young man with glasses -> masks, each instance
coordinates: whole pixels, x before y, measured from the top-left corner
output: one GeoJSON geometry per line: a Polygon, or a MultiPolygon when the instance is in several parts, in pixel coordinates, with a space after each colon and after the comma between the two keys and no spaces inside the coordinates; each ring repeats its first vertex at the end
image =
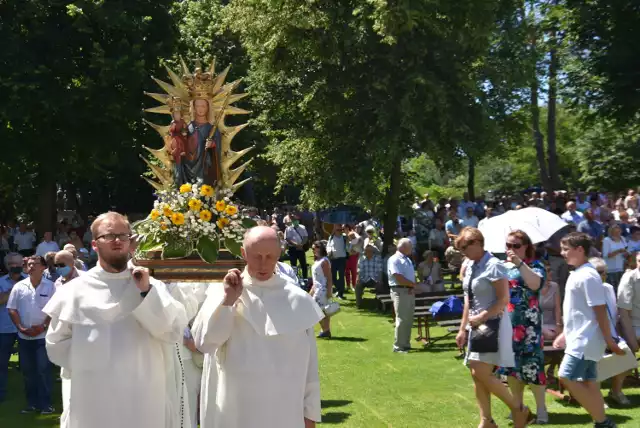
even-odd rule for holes
{"type": "Polygon", "coordinates": [[[72,373],[70,400],[73,404],[65,418],[65,425],[71,428],[154,427],[169,427],[190,426],[188,402],[180,402],[181,393],[175,383],[183,373],[174,356],[176,342],[182,342],[184,328],[189,324],[185,307],[171,296],[165,284],[150,277],[148,269],[128,265],[131,247],[131,231],[129,223],[120,213],[110,212],[101,215],[92,224],[93,247],[98,255],[98,265],[74,280],[72,286],[62,286],[44,310],[51,318],[51,325],[47,335],[47,350],[51,361],[72,373]]]}

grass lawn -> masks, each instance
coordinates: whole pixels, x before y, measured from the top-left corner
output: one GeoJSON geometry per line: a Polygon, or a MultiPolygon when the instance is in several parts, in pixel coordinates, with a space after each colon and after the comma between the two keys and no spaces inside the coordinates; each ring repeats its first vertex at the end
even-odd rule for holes
{"type": "MultiPolygon", "coordinates": [[[[393,329],[389,314],[380,314],[373,311],[373,295],[367,295],[369,309],[359,311],[354,308],[353,295],[348,293],[348,300],[343,302],[343,311],[332,320],[333,339],[318,341],[322,395],[323,418],[325,425],[343,428],[462,427],[477,427],[478,419],[471,378],[459,359],[454,358],[457,354],[452,337],[440,341],[425,349],[415,344],[419,349],[405,355],[392,353],[393,329]]],[[[56,427],[58,423],[58,416],[19,415],[19,411],[24,405],[22,381],[13,361],[10,371],[9,400],[0,406],[0,428],[56,427]]],[[[547,394],[547,403],[550,414],[551,427],[581,427],[590,425],[590,419],[582,409],[559,401],[547,394]]],[[[629,409],[610,409],[609,413],[618,424],[633,427],[640,426],[640,388],[629,388],[625,391],[635,406],[629,409]]],[[[498,400],[493,399],[495,420],[500,426],[507,427],[507,410],[498,400]]],[[[432,338],[445,334],[444,329],[433,328],[432,338]]],[[[59,382],[56,386],[56,409],[60,409],[59,382]]],[[[534,402],[530,392],[525,392],[527,405],[533,406],[534,402]]]]}

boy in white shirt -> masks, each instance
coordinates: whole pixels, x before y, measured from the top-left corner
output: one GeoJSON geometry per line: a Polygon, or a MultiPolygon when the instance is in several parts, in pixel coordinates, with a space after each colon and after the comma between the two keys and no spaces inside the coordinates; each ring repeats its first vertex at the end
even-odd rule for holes
{"type": "Polygon", "coordinates": [[[588,255],[592,245],[591,237],[583,233],[570,233],[561,240],[562,255],[574,269],[566,284],[563,308],[564,330],[555,340],[553,346],[558,349],[565,348],[565,353],[559,371],[559,377],[572,395],[592,417],[596,428],[607,428],[616,427],[615,423],[605,416],[604,401],[597,382],[597,363],[603,356],[607,347],[615,354],[624,355],[624,351],[618,347],[610,327],[607,311],[605,289],[598,273],[593,266],[588,263],[588,255]]]}

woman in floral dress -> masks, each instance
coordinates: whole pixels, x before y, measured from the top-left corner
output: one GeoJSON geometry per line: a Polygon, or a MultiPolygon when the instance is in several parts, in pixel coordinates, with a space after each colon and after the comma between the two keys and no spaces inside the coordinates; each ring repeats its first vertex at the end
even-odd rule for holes
{"type": "Polygon", "coordinates": [[[515,360],[515,368],[501,368],[500,373],[508,377],[508,383],[514,397],[522,403],[525,385],[529,385],[535,397],[537,409],[537,423],[543,424],[548,422],[548,415],[545,404],[545,393],[546,377],[544,369],[544,363],[542,327],[542,312],[539,306],[539,295],[541,287],[545,283],[546,273],[543,262],[535,259],[535,249],[526,233],[519,231],[514,231],[508,235],[506,244],[507,250],[507,257],[508,278],[510,290],[510,299],[507,309],[511,320],[513,331],[513,349],[515,360]]]}

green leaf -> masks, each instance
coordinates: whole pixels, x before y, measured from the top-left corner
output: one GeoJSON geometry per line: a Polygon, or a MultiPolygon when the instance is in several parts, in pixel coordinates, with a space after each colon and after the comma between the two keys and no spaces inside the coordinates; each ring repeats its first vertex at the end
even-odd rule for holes
{"type": "Polygon", "coordinates": [[[183,240],[173,240],[166,243],[163,249],[162,254],[162,259],[175,259],[184,258],[190,256],[193,252],[193,245],[191,242],[183,240]]]}
{"type": "Polygon", "coordinates": [[[202,236],[198,241],[196,245],[196,249],[198,253],[202,260],[206,262],[211,264],[215,263],[218,257],[219,253],[220,243],[218,238],[216,237],[212,239],[206,236],[202,236]]]}
{"type": "Polygon", "coordinates": [[[225,238],[224,244],[227,250],[235,256],[239,258],[242,256],[241,249],[242,245],[241,243],[230,238],[225,238]]]}
{"type": "Polygon", "coordinates": [[[158,236],[154,234],[146,234],[148,235],[143,235],[139,244],[138,249],[142,252],[151,251],[155,251],[161,249],[162,243],[158,238],[158,236]]]}
{"type": "Polygon", "coordinates": [[[241,224],[247,229],[249,229],[256,226],[257,224],[257,223],[254,219],[250,218],[243,218],[241,224]]]}

